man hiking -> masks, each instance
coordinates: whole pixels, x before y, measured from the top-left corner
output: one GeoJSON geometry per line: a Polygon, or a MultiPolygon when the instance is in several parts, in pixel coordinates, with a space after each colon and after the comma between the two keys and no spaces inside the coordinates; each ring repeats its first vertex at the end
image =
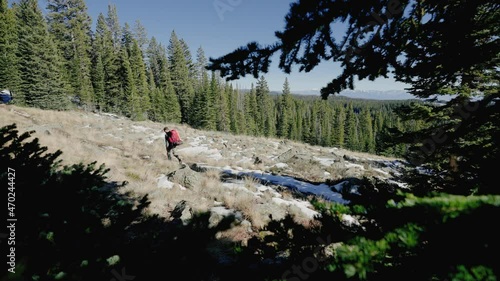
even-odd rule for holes
{"type": "Polygon", "coordinates": [[[178,145],[182,144],[182,141],[178,133],[175,129],[170,130],[168,127],[164,127],[163,131],[165,132],[165,138],[166,148],[168,160],[172,160],[172,154],[178,159],[181,164],[183,162],[182,161],[175,152],[174,150],[178,145]]]}

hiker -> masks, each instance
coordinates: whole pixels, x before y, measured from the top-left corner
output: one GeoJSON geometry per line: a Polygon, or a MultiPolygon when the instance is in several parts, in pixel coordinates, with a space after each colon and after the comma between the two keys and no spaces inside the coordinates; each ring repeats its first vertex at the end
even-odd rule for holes
{"type": "Polygon", "coordinates": [[[165,132],[165,138],[166,148],[168,160],[172,160],[172,154],[182,163],[181,159],[176,155],[174,150],[178,145],[182,144],[182,141],[178,133],[175,129],[170,130],[168,127],[164,127],[163,131],[165,132]]]}

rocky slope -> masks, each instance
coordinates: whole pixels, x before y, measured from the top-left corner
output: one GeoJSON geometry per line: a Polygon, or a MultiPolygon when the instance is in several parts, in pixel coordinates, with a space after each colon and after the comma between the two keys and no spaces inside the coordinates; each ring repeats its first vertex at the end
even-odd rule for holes
{"type": "MultiPolygon", "coordinates": [[[[4,105],[0,106],[1,126],[17,123],[19,131],[35,131],[35,136],[52,150],[61,149],[65,163],[98,161],[111,169],[109,175],[110,181],[121,183],[123,192],[132,192],[138,195],[148,194],[151,203],[151,211],[171,219],[189,220],[194,212],[212,210],[214,224],[228,214],[236,215],[240,223],[238,233],[231,235],[246,239],[271,219],[279,219],[288,214],[293,214],[297,220],[307,224],[318,214],[307,200],[314,197],[343,204],[348,203],[341,193],[357,193],[357,181],[364,177],[382,180],[405,188],[404,184],[396,181],[405,162],[396,159],[349,151],[339,148],[313,146],[281,139],[232,135],[228,133],[197,130],[184,125],[147,122],[134,122],[119,116],[86,112],[57,112],[4,105]],[[184,142],[176,151],[183,163],[166,160],[162,128],[167,125],[178,129],[184,142]]],[[[352,223],[354,219],[346,217],[346,223],[352,223]]]]}

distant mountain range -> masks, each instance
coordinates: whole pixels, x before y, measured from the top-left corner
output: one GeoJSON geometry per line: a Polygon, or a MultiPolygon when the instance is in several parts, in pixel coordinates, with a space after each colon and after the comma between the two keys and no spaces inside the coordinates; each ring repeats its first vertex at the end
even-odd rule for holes
{"type": "MultiPolygon", "coordinates": [[[[412,95],[403,90],[389,90],[385,91],[369,90],[345,90],[338,95],[351,98],[361,99],[382,100],[402,100],[415,99],[415,96],[412,95]]],[[[312,95],[319,96],[321,95],[319,90],[307,90],[303,91],[292,91],[293,93],[299,95],[312,95]]]]}
{"type": "MultiPolygon", "coordinates": [[[[423,99],[414,96],[403,90],[387,90],[383,91],[377,90],[346,90],[335,96],[344,97],[354,99],[377,100],[410,100],[414,99],[421,100],[423,99]]],[[[300,96],[321,97],[321,94],[319,90],[311,90],[293,91],[292,89],[292,94],[300,96]]],[[[444,102],[448,101],[453,97],[449,96],[439,96],[437,102],[444,102]]],[[[283,93],[280,91],[270,91],[270,95],[280,95],[283,93]]],[[[246,92],[251,91],[248,89],[242,89],[239,91],[246,92]]]]}

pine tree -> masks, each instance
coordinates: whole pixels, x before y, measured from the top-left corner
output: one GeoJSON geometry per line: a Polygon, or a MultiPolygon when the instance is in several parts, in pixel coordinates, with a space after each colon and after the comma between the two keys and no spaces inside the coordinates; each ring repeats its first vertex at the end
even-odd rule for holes
{"type": "Polygon", "coordinates": [[[336,108],[333,106],[331,106],[330,109],[330,113],[331,117],[330,122],[330,134],[328,142],[328,146],[331,147],[336,146],[336,134],[337,128],[336,117],[337,119],[336,112],[336,108]]]}
{"type": "Polygon", "coordinates": [[[290,90],[289,83],[286,77],[283,85],[283,89],[280,103],[279,112],[278,125],[277,135],[280,137],[287,138],[291,139],[292,117],[292,112],[293,102],[290,90]]]}
{"type": "Polygon", "coordinates": [[[232,84],[231,86],[230,84],[229,101],[229,112],[230,132],[231,132],[235,134],[240,134],[240,130],[239,117],[238,115],[239,111],[238,106],[239,92],[233,88],[232,84]]]}
{"type": "Polygon", "coordinates": [[[313,104],[310,108],[310,120],[309,118],[310,126],[310,132],[308,132],[307,142],[310,144],[315,145],[319,145],[321,137],[322,132],[321,131],[320,112],[319,104],[319,100],[315,100],[313,104]]]}
{"type": "Polygon", "coordinates": [[[62,67],[62,63],[60,55],[54,46],[53,39],[48,32],[47,25],[36,0],[20,0],[17,12],[17,18],[19,29],[18,50],[17,55],[20,59],[19,64],[19,71],[22,78],[19,88],[18,98],[21,104],[46,109],[66,109],[69,102],[68,98],[64,92],[64,86],[61,73],[62,67]]]}
{"type": "Polygon", "coordinates": [[[274,105],[270,97],[270,91],[266,80],[264,76],[261,76],[257,83],[255,91],[256,95],[256,106],[257,104],[256,113],[256,122],[258,133],[258,135],[273,136],[276,134],[276,121],[274,105]]]}
{"type": "Polygon", "coordinates": [[[301,136],[302,137],[301,141],[306,142],[304,143],[312,144],[315,142],[313,132],[313,122],[312,117],[313,119],[313,113],[311,108],[304,108],[303,116],[302,120],[303,126],[303,128],[301,136]]]}
{"type": "Polygon", "coordinates": [[[190,77],[188,61],[186,57],[186,45],[181,42],[174,31],[172,31],[169,43],[168,50],[171,77],[175,92],[178,98],[182,115],[181,120],[182,123],[189,123],[190,109],[192,100],[194,95],[194,91],[191,78],[190,77]]]}
{"type": "Polygon", "coordinates": [[[146,70],[142,52],[136,40],[132,38],[132,42],[130,47],[129,56],[130,63],[138,98],[138,106],[140,109],[135,119],[142,120],[147,119],[147,113],[150,109],[151,106],[150,93],[148,85],[146,70]]]}
{"type": "Polygon", "coordinates": [[[338,108],[335,121],[335,125],[336,131],[334,132],[335,136],[335,140],[334,144],[342,148],[345,146],[345,126],[346,116],[345,111],[343,106],[342,106],[338,108]]]}
{"type": "Polygon", "coordinates": [[[264,76],[261,76],[257,82],[255,91],[256,95],[256,113],[255,120],[258,132],[259,135],[263,135],[264,131],[265,113],[266,103],[267,99],[267,95],[269,91],[267,83],[264,76]]]}
{"type": "Polygon", "coordinates": [[[382,133],[382,131],[384,127],[384,122],[383,118],[382,113],[381,111],[378,111],[375,116],[375,120],[374,120],[373,124],[374,130],[373,128],[374,135],[374,137],[377,141],[378,135],[381,131],[382,133]]]}
{"type": "Polygon", "coordinates": [[[247,129],[247,125],[245,115],[245,95],[237,89],[234,91],[236,91],[235,95],[237,96],[237,102],[236,100],[237,106],[236,105],[237,116],[237,129],[239,134],[248,134],[247,129]]]}
{"type": "Polygon", "coordinates": [[[358,142],[357,141],[357,134],[356,117],[352,104],[348,104],[346,110],[346,114],[345,131],[344,129],[345,135],[345,144],[346,148],[352,150],[356,150],[358,142]]]}
{"type": "Polygon", "coordinates": [[[321,145],[324,146],[328,146],[326,147],[332,146],[333,142],[333,123],[334,113],[333,115],[332,109],[329,105],[327,100],[322,100],[321,105],[322,113],[321,122],[322,132],[321,145]]]}
{"type": "Polygon", "coordinates": [[[120,78],[121,84],[120,88],[121,94],[124,98],[124,101],[117,101],[116,105],[120,112],[125,114],[133,119],[139,119],[139,117],[142,113],[142,108],[140,107],[140,103],[134,78],[134,76],[126,49],[122,47],[120,54],[120,67],[118,73],[120,78]]]}
{"type": "Polygon", "coordinates": [[[130,52],[132,48],[133,40],[134,40],[132,31],[130,25],[127,23],[125,23],[123,29],[122,27],[121,36],[122,34],[121,40],[121,44],[119,48],[120,49],[124,48],[128,53],[130,56],[130,52]]]}
{"type": "Polygon", "coordinates": [[[164,47],[155,40],[154,36],[150,41],[147,51],[147,59],[152,78],[156,86],[161,93],[162,97],[159,97],[159,101],[164,100],[164,102],[159,105],[154,105],[155,107],[160,106],[163,108],[156,110],[164,114],[162,120],[170,122],[179,123],[181,122],[181,112],[178,98],[175,92],[171,77],[169,61],[167,57],[167,53],[164,47]]]}
{"type": "Polygon", "coordinates": [[[49,30],[55,38],[55,42],[64,59],[64,63],[65,82],[69,87],[69,94],[78,98],[83,104],[92,105],[94,102],[93,90],[91,78],[91,60],[90,56],[91,50],[91,20],[87,12],[87,8],[83,0],[49,0],[47,5],[49,30]]]}
{"type": "Polygon", "coordinates": [[[194,73],[193,77],[194,77],[196,82],[195,83],[198,87],[205,81],[205,77],[209,76],[208,75],[206,68],[208,64],[208,61],[205,55],[205,53],[202,47],[200,46],[197,50],[196,63],[195,61],[194,68],[194,73]]]}
{"type": "Polygon", "coordinates": [[[166,88],[162,88],[162,90],[165,96],[166,120],[166,121],[174,123],[180,123],[182,120],[182,113],[178,98],[179,97],[175,94],[174,87],[169,78],[166,82],[167,87],[166,88]]]}
{"type": "Polygon", "coordinates": [[[154,79],[152,70],[148,68],[148,91],[150,94],[151,105],[147,113],[150,120],[154,122],[164,122],[165,112],[164,110],[165,106],[165,98],[160,89],[156,87],[154,79]]]}
{"type": "Polygon", "coordinates": [[[266,107],[265,126],[265,136],[270,137],[275,137],[276,135],[276,128],[277,116],[275,103],[273,99],[272,100],[270,96],[268,96],[267,107],[266,107]]]}
{"type": "Polygon", "coordinates": [[[109,4],[108,7],[108,11],[106,19],[106,25],[109,29],[112,46],[113,47],[114,51],[119,52],[120,46],[121,46],[122,34],[122,29],[120,25],[118,15],[117,8],[115,5],[109,4]]]}
{"type": "Polygon", "coordinates": [[[14,95],[17,93],[18,87],[20,81],[18,65],[18,58],[16,55],[18,42],[17,28],[16,16],[13,8],[8,8],[8,0],[1,0],[0,3],[0,87],[9,89],[14,95]]]}
{"type": "Polygon", "coordinates": [[[215,106],[216,110],[216,128],[218,131],[222,131],[226,132],[229,131],[230,125],[229,118],[228,113],[229,115],[228,104],[228,97],[230,89],[228,83],[220,85],[218,91],[218,95],[215,100],[216,102],[215,106]]]}
{"type": "Polygon", "coordinates": [[[327,102],[323,100],[316,100],[313,105],[313,110],[314,114],[313,118],[314,136],[314,144],[324,146],[330,146],[330,134],[331,130],[330,121],[330,114],[327,106],[327,102]]]}
{"type": "Polygon", "coordinates": [[[105,76],[104,67],[101,55],[101,53],[97,50],[95,42],[93,44],[93,52],[92,69],[91,73],[92,83],[94,91],[94,103],[96,107],[100,111],[104,109],[106,104],[105,95],[105,76]]]}
{"type": "Polygon", "coordinates": [[[248,135],[257,135],[258,133],[257,122],[256,123],[258,113],[257,108],[256,92],[253,84],[252,82],[251,87],[251,88],[249,92],[245,94],[245,115],[246,125],[247,123],[246,131],[248,135]]]}
{"type": "Polygon", "coordinates": [[[146,49],[149,43],[147,32],[146,28],[145,28],[139,20],[136,20],[134,26],[133,32],[133,36],[139,46],[139,47],[143,54],[147,53],[146,52],[146,49]]]}
{"type": "Polygon", "coordinates": [[[362,150],[367,152],[374,153],[375,151],[375,141],[373,133],[372,118],[370,112],[368,108],[363,109],[363,115],[361,123],[361,132],[363,145],[362,150]]]}
{"type": "Polygon", "coordinates": [[[208,130],[216,130],[217,126],[217,113],[216,108],[217,104],[217,100],[216,100],[219,95],[220,90],[219,81],[216,76],[218,76],[216,72],[211,72],[211,76],[209,89],[207,93],[207,99],[205,107],[203,120],[202,127],[208,130]]]}
{"type": "MultiPolygon", "coordinates": [[[[94,57],[96,57],[97,52],[100,56],[103,67],[104,79],[104,95],[103,100],[104,106],[104,110],[117,113],[121,112],[120,105],[124,99],[121,85],[120,76],[118,72],[121,67],[120,61],[119,44],[115,48],[112,34],[110,28],[108,27],[107,20],[102,13],[99,14],[96,26],[95,40],[94,57]]],[[[93,80],[94,84],[100,82],[93,80]]]]}
{"type": "Polygon", "coordinates": [[[189,46],[185,40],[181,38],[182,39],[179,39],[180,44],[183,50],[184,56],[188,70],[189,76],[191,83],[195,83],[196,79],[198,75],[198,70],[193,60],[191,52],[189,46]]]}
{"type": "Polygon", "coordinates": [[[196,70],[195,83],[195,95],[193,99],[192,110],[192,126],[199,128],[203,128],[206,123],[205,117],[209,114],[207,114],[208,107],[210,83],[208,77],[208,73],[205,68],[207,64],[207,60],[204,53],[203,49],[200,47],[197,51],[197,59],[195,65],[196,70]]]}
{"type": "Polygon", "coordinates": [[[292,140],[296,140],[298,141],[302,139],[303,127],[303,110],[304,106],[302,101],[296,100],[294,102],[293,112],[294,112],[293,116],[293,120],[291,134],[291,138],[292,140]]]}
{"type": "MultiPolygon", "coordinates": [[[[150,71],[150,74],[156,87],[160,87],[161,85],[160,79],[161,75],[161,63],[162,53],[164,51],[161,46],[157,41],[155,37],[152,37],[149,41],[145,54],[146,54],[146,59],[148,71],[150,71]]],[[[166,54],[164,52],[162,57],[166,58],[166,54]]]]}

